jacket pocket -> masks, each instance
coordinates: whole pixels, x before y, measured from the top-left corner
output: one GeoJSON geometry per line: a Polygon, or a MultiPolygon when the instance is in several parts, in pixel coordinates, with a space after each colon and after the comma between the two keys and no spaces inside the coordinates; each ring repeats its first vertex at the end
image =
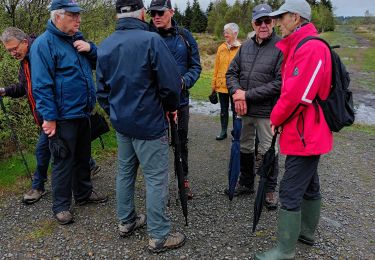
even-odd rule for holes
{"type": "Polygon", "coordinates": [[[305,135],[304,137],[305,127],[305,122],[303,112],[301,111],[298,116],[298,118],[296,124],[296,129],[298,133],[300,139],[304,147],[306,148],[305,135]]]}

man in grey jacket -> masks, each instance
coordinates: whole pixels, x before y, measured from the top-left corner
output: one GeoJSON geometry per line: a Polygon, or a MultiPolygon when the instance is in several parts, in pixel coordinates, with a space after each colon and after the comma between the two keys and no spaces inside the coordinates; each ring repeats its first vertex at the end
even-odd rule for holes
{"type": "MultiPolygon", "coordinates": [[[[259,154],[264,154],[270,146],[273,134],[269,123],[270,114],[275,103],[280,94],[281,80],[281,75],[280,71],[282,59],[281,53],[274,45],[281,39],[274,33],[273,28],[276,22],[269,15],[272,11],[271,7],[266,4],[261,4],[254,7],[252,17],[252,26],[256,34],[244,43],[231,63],[226,75],[228,89],[234,100],[236,112],[242,116],[241,151],[241,172],[240,179],[235,191],[235,195],[248,194],[254,193],[255,166],[255,139],[257,133],[259,140],[259,154]]],[[[278,169],[278,154],[277,156],[274,172],[269,181],[266,188],[266,197],[265,201],[266,207],[270,210],[277,209],[277,196],[275,191],[277,183],[278,169]]]]}

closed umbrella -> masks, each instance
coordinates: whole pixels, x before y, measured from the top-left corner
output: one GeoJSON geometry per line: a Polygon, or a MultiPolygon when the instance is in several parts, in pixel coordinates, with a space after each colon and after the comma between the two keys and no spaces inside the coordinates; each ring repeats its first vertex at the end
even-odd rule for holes
{"type": "Polygon", "coordinates": [[[242,124],[242,121],[240,117],[236,116],[234,119],[232,134],[232,142],[231,149],[229,166],[228,173],[228,193],[229,199],[231,202],[234,196],[235,189],[240,172],[240,140],[242,124]]]}
{"type": "Polygon", "coordinates": [[[170,121],[171,141],[174,152],[174,164],[175,174],[177,178],[178,188],[179,197],[184,217],[185,217],[185,225],[188,226],[188,222],[187,217],[188,216],[187,201],[188,201],[186,189],[184,185],[184,182],[185,178],[182,166],[181,151],[181,145],[178,134],[177,127],[172,114],[170,114],[170,121]]]}
{"type": "Polygon", "coordinates": [[[268,180],[270,174],[274,171],[275,155],[275,145],[278,133],[277,129],[276,129],[273,137],[271,145],[267,152],[264,155],[262,163],[257,172],[260,177],[257,193],[254,204],[253,221],[253,225],[252,232],[254,232],[259,221],[264,203],[266,191],[266,184],[268,180]]]}

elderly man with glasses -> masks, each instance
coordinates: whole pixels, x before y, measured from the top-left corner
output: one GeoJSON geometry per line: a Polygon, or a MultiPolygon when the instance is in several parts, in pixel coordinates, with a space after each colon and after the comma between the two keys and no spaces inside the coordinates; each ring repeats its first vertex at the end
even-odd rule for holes
{"type": "Polygon", "coordinates": [[[185,187],[187,190],[188,199],[193,199],[193,194],[190,188],[188,176],[188,136],[189,114],[189,89],[193,87],[195,83],[199,78],[201,71],[200,58],[197,44],[191,33],[186,29],[179,27],[173,19],[174,12],[170,0],[152,0],[148,10],[152,18],[151,22],[151,27],[162,37],[176,60],[181,80],[181,89],[180,102],[178,110],[178,133],[181,144],[182,166],[185,177],[185,187]]]}
{"type": "Polygon", "coordinates": [[[83,40],[83,36],[79,31],[81,20],[80,14],[82,10],[74,0],[53,0],[50,7],[51,18],[48,22],[46,31],[35,40],[30,52],[32,87],[36,103],[36,108],[43,118],[42,128],[45,134],[54,142],[66,147],[67,153],[54,153],[52,178],[53,204],[52,210],[58,222],[63,225],[73,222],[73,216],[70,210],[71,206],[72,190],[76,204],[81,205],[88,203],[101,203],[107,201],[107,197],[100,194],[94,190],[91,182],[89,161],[91,152],[90,127],[89,116],[95,105],[96,99],[92,71],[96,65],[96,46],[83,40]]]}
{"type": "MultiPolygon", "coordinates": [[[[253,37],[244,42],[231,64],[226,74],[227,85],[230,93],[235,103],[235,108],[238,115],[242,115],[242,125],[240,158],[241,164],[241,172],[240,179],[235,191],[235,195],[248,194],[254,193],[255,167],[255,139],[257,133],[259,140],[259,145],[258,149],[260,154],[264,154],[271,145],[273,134],[269,122],[270,114],[280,94],[281,80],[280,70],[282,59],[281,52],[274,46],[280,39],[273,30],[275,22],[269,15],[272,11],[270,6],[266,4],[261,4],[254,7],[252,15],[252,26],[255,32],[253,37]]],[[[275,161],[274,171],[266,187],[266,197],[265,202],[266,206],[269,210],[273,210],[277,208],[277,196],[275,191],[277,183],[278,169],[278,156],[275,161]]]]}

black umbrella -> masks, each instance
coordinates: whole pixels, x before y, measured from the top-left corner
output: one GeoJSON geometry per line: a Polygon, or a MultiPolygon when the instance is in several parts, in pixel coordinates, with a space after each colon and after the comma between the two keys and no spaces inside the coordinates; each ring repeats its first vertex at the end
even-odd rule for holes
{"type": "Polygon", "coordinates": [[[28,166],[28,164],[25,158],[20,145],[18,137],[15,130],[12,125],[8,116],[3,100],[3,99],[0,95],[0,101],[1,109],[2,109],[6,120],[12,133],[13,140],[21,156],[27,172],[28,176],[31,180],[32,182],[32,176],[28,166]]]}
{"type": "Polygon", "coordinates": [[[229,199],[231,202],[234,196],[235,189],[240,172],[240,138],[242,125],[242,121],[241,118],[236,116],[234,119],[233,125],[232,136],[232,141],[230,159],[228,173],[228,193],[229,199]]]}
{"type": "Polygon", "coordinates": [[[275,153],[275,145],[278,133],[276,128],[272,141],[271,146],[265,154],[261,165],[258,170],[257,173],[260,177],[257,193],[256,198],[254,204],[253,221],[253,225],[252,232],[254,232],[259,221],[264,203],[266,191],[265,187],[268,180],[269,175],[274,171],[275,153]]]}
{"type": "Polygon", "coordinates": [[[175,174],[177,178],[178,188],[179,192],[179,196],[183,213],[183,214],[185,218],[185,225],[188,226],[188,222],[187,217],[188,216],[187,201],[188,201],[186,189],[184,184],[185,178],[182,166],[181,151],[181,145],[178,134],[177,127],[172,114],[169,116],[171,136],[171,141],[174,152],[174,162],[175,174]]]}

